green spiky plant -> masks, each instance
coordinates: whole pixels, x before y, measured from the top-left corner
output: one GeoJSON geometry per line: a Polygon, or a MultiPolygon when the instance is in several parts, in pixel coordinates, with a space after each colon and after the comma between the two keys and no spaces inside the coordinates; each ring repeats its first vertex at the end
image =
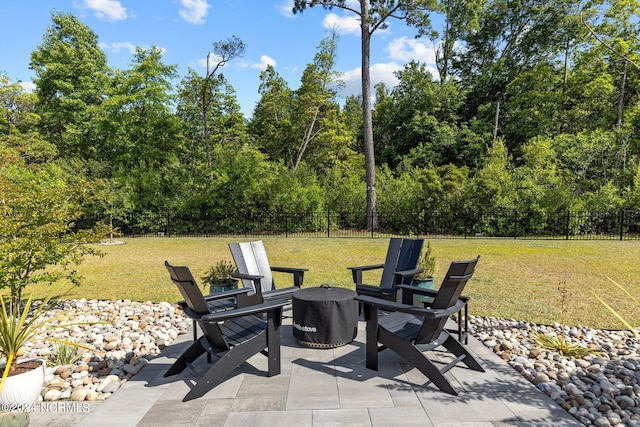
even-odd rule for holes
{"type": "Polygon", "coordinates": [[[78,354],[78,347],[74,345],[66,344],[68,343],[60,342],[62,343],[57,343],[51,355],[51,360],[50,358],[49,365],[51,366],[75,364],[77,362],[81,359],[81,355],[78,354]]]}
{"type": "Polygon", "coordinates": [[[561,297],[561,333],[552,335],[539,333],[535,334],[534,338],[537,344],[544,348],[558,353],[563,356],[581,358],[588,355],[598,354],[601,352],[596,348],[588,347],[584,347],[580,344],[568,341],[564,332],[566,328],[566,309],[569,293],[565,281],[558,287],[561,297]]]}
{"type": "Polygon", "coordinates": [[[235,279],[230,275],[236,271],[235,265],[230,262],[223,260],[219,260],[214,266],[210,267],[206,274],[202,276],[202,280],[204,281],[204,285],[216,286],[225,285],[232,283],[235,279]]]}
{"type": "Polygon", "coordinates": [[[75,342],[47,337],[40,334],[48,328],[58,328],[106,322],[77,322],[61,323],[70,315],[65,312],[50,317],[46,317],[47,310],[51,307],[53,301],[54,293],[50,293],[38,306],[32,309],[34,302],[32,292],[21,309],[0,295],[0,354],[7,358],[0,382],[0,392],[3,387],[10,372],[16,369],[17,357],[20,349],[29,342],[44,340],[82,348],[93,351],[91,348],[75,342]]]}

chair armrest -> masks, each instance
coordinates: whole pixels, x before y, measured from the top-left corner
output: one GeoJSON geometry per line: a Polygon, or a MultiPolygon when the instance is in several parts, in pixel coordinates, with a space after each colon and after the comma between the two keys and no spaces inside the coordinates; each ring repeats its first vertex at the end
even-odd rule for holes
{"type": "Polygon", "coordinates": [[[346,267],[352,271],[352,275],[353,281],[356,285],[362,284],[362,272],[371,270],[384,268],[384,264],[376,264],[372,265],[362,266],[346,267]]]}
{"type": "Polygon", "coordinates": [[[240,279],[245,279],[254,281],[259,280],[264,277],[261,275],[253,275],[242,273],[236,271],[236,272],[231,273],[231,277],[237,278],[240,279]]]}
{"type": "Polygon", "coordinates": [[[252,289],[242,287],[244,288],[241,288],[225,291],[204,296],[205,300],[207,302],[225,298],[234,297],[246,294],[252,289]]]}
{"type": "Polygon", "coordinates": [[[425,270],[422,268],[415,268],[415,269],[399,271],[397,271],[393,274],[398,275],[399,275],[403,277],[412,276],[423,272],[425,270]]]}
{"type": "Polygon", "coordinates": [[[436,309],[438,310],[417,307],[410,305],[398,303],[368,296],[357,296],[355,299],[365,304],[373,306],[386,311],[402,312],[425,318],[432,319],[447,317],[461,310],[465,306],[466,302],[459,299],[454,305],[446,309],[436,309]]]}
{"type": "Polygon", "coordinates": [[[301,287],[303,283],[304,277],[304,273],[309,270],[304,268],[286,267],[281,267],[271,266],[270,269],[275,272],[281,272],[294,274],[293,275],[294,286],[301,287]]]}
{"type": "MultiPolygon", "coordinates": [[[[416,294],[433,298],[437,297],[438,291],[436,290],[422,288],[414,285],[407,285],[401,284],[396,287],[396,292],[402,291],[403,293],[402,301],[406,304],[413,299],[413,295],[416,294]],[[408,295],[408,300],[404,300],[404,294],[406,290],[408,295]]],[[[471,298],[467,296],[460,296],[459,300],[463,301],[466,305],[471,298]]]]}
{"type": "Polygon", "coordinates": [[[296,273],[300,272],[303,273],[309,270],[309,269],[304,268],[288,267],[280,267],[272,266],[269,268],[273,271],[289,273],[296,273]]]}
{"type": "MultiPolygon", "coordinates": [[[[245,297],[251,289],[247,288],[238,288],[240,289],[235,289],[204,296],[204,298],[207,303],[215,301],[220,299],[233,298],[237,298],[237,305],[247,305],[239,303],[246,303],[245,297]]],[[[179,301],[177,304],[181,307],[187,316],[193,319],[197,319],[201,317],[200,315],[192,311],[187,305],[185,301],[179,301]]]]}
{"type": "Polygon", "coordinates": [[[202,316],[200,320],[213,323],[235,318],[266,313],[281,309],[289,303],[286,301],[273,301],[265,303],[234,309],[221,312],[213,313],[202,316]]]}
{"type": "MultiPolygon", "coordinates": [[[[406,290],[413,298],[413,294],[423,295],[424,296],[434,298],[438,295],[438,291],[434,289],[429,289],[421,288],[417,286],[413,285],[397,285],[396,288],[396,292],[400,291],[404,292],[406,290]]],[[[467,303],[472,298],[462,295],[458,298],[467,303]]]]}
{"type": "Polygon", "coordinates": [[[355,270],[365,271],[370,270],[383,268],[384,266],[384,264],[375,264],[373,265],[361,266],[357,266],[347,267],[348,269],[355,270]]]}
{"type": "Polygon", "coordinates": [[[302,288],[296,286],[292,286],[292,287],[276,289],[263,294],[263,299],[265,302],[277,299],[281,300],[284,299],[288,299],[292,297],[295,292],[302,288]]]}
{"type": "Polygon", "coordinates": [[[395,279],[395,284],[398,285],[402,284],[403,280],[407,277],[411,277],[417,274],[421,273],[425,270],[422,268],[415,268],[415,269],[399,271],[395,271],[394,273],[395,279]]]}
{"type": "Polygon", "coordinates": [[[385,295],[392,296],[397,292],[393,289],[386,288],[382,288],[378,286],[363,284],[356,284],[356,293],[359,295],[372,295],[370,296],[379,295],[385,295]]]}
{"type": "Polygon", "coordinates": [[[410,295],[416,294],[420,295],[425,296],[435,297],[439,291],[435,290],[422,288],[418,286],[414,285],[409,285],[401,284],[396,287],[397,292],[398,291],[402,290],[404,293],[405,289],[410,295]]]}

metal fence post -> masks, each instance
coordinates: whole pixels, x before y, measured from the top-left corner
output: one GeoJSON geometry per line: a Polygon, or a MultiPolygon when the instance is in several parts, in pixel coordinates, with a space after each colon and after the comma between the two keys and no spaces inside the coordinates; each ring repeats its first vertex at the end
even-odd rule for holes
{"type": "Polygon", "coordinates": [[[327,237],[330,237],[330,211],[331,210],[327,209],[327,237]]]}
{"type": "Polygon", "coordinates": [[[624,209],[621,209],[619,217],[620,224],[619,231],[619,240],[623,241],[624,227],[624,220],[625,216],[624,213],[624,209]]]}
{"type": "Polygon", "coordinates": [[[371,214],[371,222],[370,220],[371,228],[371,238],[374,238],[374,212],[372,209],[371,214]]]}

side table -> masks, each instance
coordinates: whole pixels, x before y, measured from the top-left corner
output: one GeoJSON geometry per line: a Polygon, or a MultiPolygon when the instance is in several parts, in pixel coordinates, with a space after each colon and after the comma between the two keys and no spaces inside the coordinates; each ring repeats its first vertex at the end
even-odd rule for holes
{"type": "Polygon", "coordinates": [[[357,336],[358,312],[358,305],[355,299],[356,293],[348,289],[333,287],[326,285],[315,288],[305,288],[293,293],[292,299],[293,321],[293,336],[303,345],[319,348],[331,348],[344,345],[352,341],[357,336]]]}

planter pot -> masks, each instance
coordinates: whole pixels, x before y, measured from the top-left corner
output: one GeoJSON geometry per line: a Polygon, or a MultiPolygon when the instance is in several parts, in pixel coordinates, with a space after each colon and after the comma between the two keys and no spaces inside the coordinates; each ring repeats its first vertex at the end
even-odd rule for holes
{"type": "MultiPolygon", "coordinates": [[[[36,403],[39,399],[40,394],[44,383],[44,362],[41,360],[30,360],[29,362],[37,362],[41,365],[34,369],[29,370],[23,373],[7,377],[6,381],[0,393],[0,403],[15,407],[17,409],[36,403]]],[[[27,363],[22,361],[19,365],[25,363],[27,363]]],[[[0,369],[5,369],[3,365],[0,369]]]]}
{"type": "MultiPolygon", "coordinates": [[[[430,277],[425,279],[414,279],[411,284],[419,287],[423,289],[434,290],[435,288],[435,284],[434,277],[430,277]]],[[[429,299],[429,297],[418,295],[414,295],[414,305],[416,301],[421,304],[429,299]]]]}
{"type": "Polygon", "coordinates": [[[209,293],[210,295],[231,290],[238,289],[238,287],[239,279],[230,279],[228,283],[220,284],[213,284],[209,285],[209,293]]]}

